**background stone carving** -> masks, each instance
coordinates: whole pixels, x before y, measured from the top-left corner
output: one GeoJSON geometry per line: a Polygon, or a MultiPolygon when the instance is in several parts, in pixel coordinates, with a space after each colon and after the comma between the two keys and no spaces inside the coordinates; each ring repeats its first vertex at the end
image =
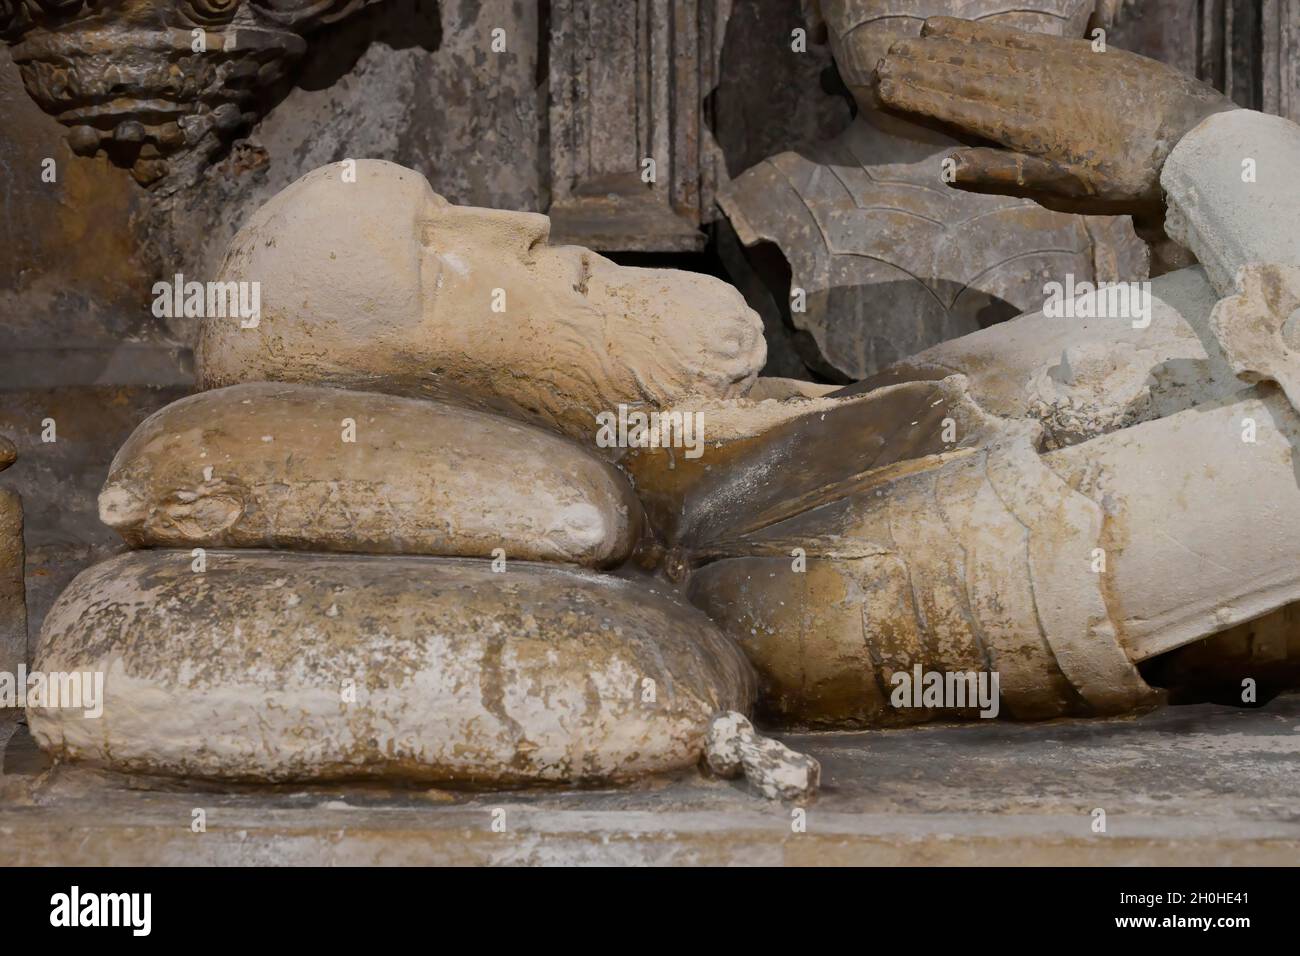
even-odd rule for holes
{"type": "Polygon", "coordinates": [[[171,188],[178,188],[177,175],[191,181],[203,161],[241,130],[255,123],[268,106],[268,94],[307,47],[301,35],[322,24],[339,21],[373,0],[126,0],[108,7],[76,0],[1,0],[0,35],[9,40],[27,92],[47,112],[69,128],[68,141],[75,153],[90,156],[102,151],[146,186],[172,176],[171,188]]]}

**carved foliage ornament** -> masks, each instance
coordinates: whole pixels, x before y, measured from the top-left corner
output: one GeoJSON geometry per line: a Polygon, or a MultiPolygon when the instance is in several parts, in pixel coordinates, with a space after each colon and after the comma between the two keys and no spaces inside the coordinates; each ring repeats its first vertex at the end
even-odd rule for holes
{"type": "Polygon", "coordinates": [[[101,150],[145,185],[157,182],[190,159],[202,160],[262,116],[257,93],[279,79],[307,47],[302,35],[315,27],[341,19],[375,0],[0,0],[0,35],[10,43],[26,89],[39,106],[69,128],[69,143],[76,153],[90,156],[101,150]]]}

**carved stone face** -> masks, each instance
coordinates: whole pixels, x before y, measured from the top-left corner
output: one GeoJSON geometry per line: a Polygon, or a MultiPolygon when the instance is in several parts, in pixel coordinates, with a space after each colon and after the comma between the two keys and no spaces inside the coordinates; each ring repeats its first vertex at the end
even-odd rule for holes
{"type": "Polygon", "coordinates": [[[1010,11],[1005,0],[819,0],[820,11],[826,25],[839,72],[863,112],[880,109],[874,97],[874,69],[891,44],[901,38],[919,35],[923,23],[928,17],[949,16],[983,21],[1027,31],[1067,36],[1082,36],[1096,5],[1095,0],[1023,0],[1010,11]]]}
{"type": "Polygon", "coordinates": [[[198,343],[199,380],[204,388],[267,380],[329,383],[378,391],[477,398],[496,407],[519,410],[581,438],[595,436],[594,415],[625,405],[663,406],[693,395],[731,398],[747,391],[766,358],[761,322],[735,289],[716,278],[677,270],[622,267],[582,247],[548,245],[549,219],[541,215],[452,205],[434,193],[420,174],[388,162],[365,160],[356,162],[354,182],[345,177],[346,163],[323,167],[303,177],[267,202],[233,239],[219,279],[260,283],[261,316],[257,328],[242,328],[238,318],[205,318],[198,343]]]}
{"type": "Polygon", "coordinates": [[[0,34],[9,41],[29,95],[46,111],[70,128],[69,141],[74,151],[87,156],[103,149],[116,164],[131,168],[138,182],[150,184],[170,172],[168,158],[188,149],[213,148],[261,117],[255,104],[257,91],[280,79],[288,64],[304,53],[306,45],[300,34],[315,26],[344,17],[372,0],[0,0],[0,34]]]}

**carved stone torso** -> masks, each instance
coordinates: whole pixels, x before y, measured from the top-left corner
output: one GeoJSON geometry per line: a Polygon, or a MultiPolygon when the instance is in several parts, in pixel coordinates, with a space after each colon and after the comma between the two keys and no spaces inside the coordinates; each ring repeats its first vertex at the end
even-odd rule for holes
{"type": "Polygon", "coordinates": [[[784,303],[794,327],[811,334],[821,372],[853,381],[934,344],[1042,307],[1044,283],[1071,273],[1079,281],[1146,278],[1146,252],[1127,220],[1066,215],[1048,211],[1032,201],[962,192],[944,184],[941,163],[957,143],[947,137],[900,122],[887,132],[860,117],[838,139],[797,152],[788,152],[766,159],[734,180],[719,201],[746,247],[768,240],[777,245],[790,265],[792,301],[784,303]],[[799,288],[807,294],[802,313],[795,295],[799,288]]]}

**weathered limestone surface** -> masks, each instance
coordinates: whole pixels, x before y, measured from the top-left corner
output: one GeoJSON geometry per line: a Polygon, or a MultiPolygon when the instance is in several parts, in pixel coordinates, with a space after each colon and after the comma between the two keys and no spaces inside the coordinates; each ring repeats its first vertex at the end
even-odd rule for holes
{"type": "Polygon", "coordinates": [[[1271,381],[1282,387],[1293,407],[1300,408],[1300,332],[1294,319],[1300,306],[1300,265],[1257,264],[1244,266],[1238,270],[1235,283],[1237,294],[1220,300],[1211,315],[1211,326],[1235,374],[1247,382],[1271,381]]]}
{"type": "Polygon", "coordinates": [[[886,468],[804,499],[802,510],[762,527],[741,526],[738,534],[710,543],[713,551],[728,555],[697,568],[689,581],[691,600],[744,646],[761,677],[759,714],[789,726],[873,726],[976,716],[976,706],[944,711],[891,705],[892,674],[924,671],[1000,673],[1002,713],[1022,719],[1126,711],[1154,700],[1109,627],[1100,577],[1087,573],[1087,558],[1099,542],[1103,518],[1097,505],[1071,490],[1041,463],[1027,435],[1011,435],[999,443],[913,461],[910,468],[886,468]]]}
{"type": "Polygon", "coordinates": [[[257,328],[242,328],[237,318],[204,319],[197,351],[199,384],[206,388],[259,380],[294,381],[474,400],[591,439],[594,415],[622,404],[659,406],[693,395],[726,397],[745,393],[762,366],[765,354],[761,322],[732,287],[709,276],[672,270],[623,268],[583,248],[548,246],[549,220],[534,214],[453,206],[433,193],[423,176],[391,163],[359,159],[354,182],[342,181],[343,163],[322,167],[280,192],[253,215],[231,244],[220,280],[262,282],[261,320],[257,328]]]}
{"type": "MultiPolygon", "coordinates": [[[[1137,663],[1281,609],[1300,598],[1300,501],[1293,461],[1300,444],[1300,418],[1280,391],[1264,386],[1039,456],[1035,425],[1006,423],[1003,434],[827,484],[821,495],[811,484],[784,515],[720,495],[678,561],[695,567],[688,584],[693,602],[743,645],[761,675],[760,713],[785,724],[831,726],[907,723],[937,716],[923,708],[895,709],[890,699],[892,675],[913,670],[999,673],[1004,713],[1017,718],[1125,712],[1157,700],[1136,671],[1137,663]],[[1251,488],[1249,495],[1224,496],[1223,488],[1251,488]]],[[[869,403],[858,403],[841,415],[840,428],[856,413],[869,422],[869,403]]],[[[942,712],[949,717],[974,716],[968,708],[942,712]]]]}
{"type": "Polygon", "coordinates": [[[641,531],[641,507],[624,476],[572,442],[532,426],[446,403],[306,385],[254,383],[201,393],[169,405],[141,423],[116,456],[100,499],[101,520],[118,530],[132,546],[272,548],[487,557],[500,547],[509,559],[563,561],[595,566],[615,565],[627,558],[641,531]]]}
{"type": "Polygon", "coordinates": [[[1133,659],[1144,659],[1274,611],[1300,598],[1300,493],[1295,462],[1300,443],[1300,417],[1278,388],[1263,387],[1044,455],[1043,461],[1073,488],[1093,499],[1105,514],[1106,573],[1100,575],[1107,590],[1109,615],[1133,659]]]}
{"type": "Polygon", "coordinates": [[[487,562],[397,557],[325,556],[248,551],[210,551],[206,573],[193,573],[188,552],[162,551],[128,553],[83,572],[47,616],[35,664],[46,671],[104,671],[104,716],[86,720],[79,710],[28,707],[32,735],[46,752],[126,772],[247,781],[379,779],[474,785],[607,782],[693,766],[701,758],[710,719],[717,711],[749,709],[753,675],[738,648],[694,609],[636,583],[553,566],[517,564],[497,575],[487,562]]]}

